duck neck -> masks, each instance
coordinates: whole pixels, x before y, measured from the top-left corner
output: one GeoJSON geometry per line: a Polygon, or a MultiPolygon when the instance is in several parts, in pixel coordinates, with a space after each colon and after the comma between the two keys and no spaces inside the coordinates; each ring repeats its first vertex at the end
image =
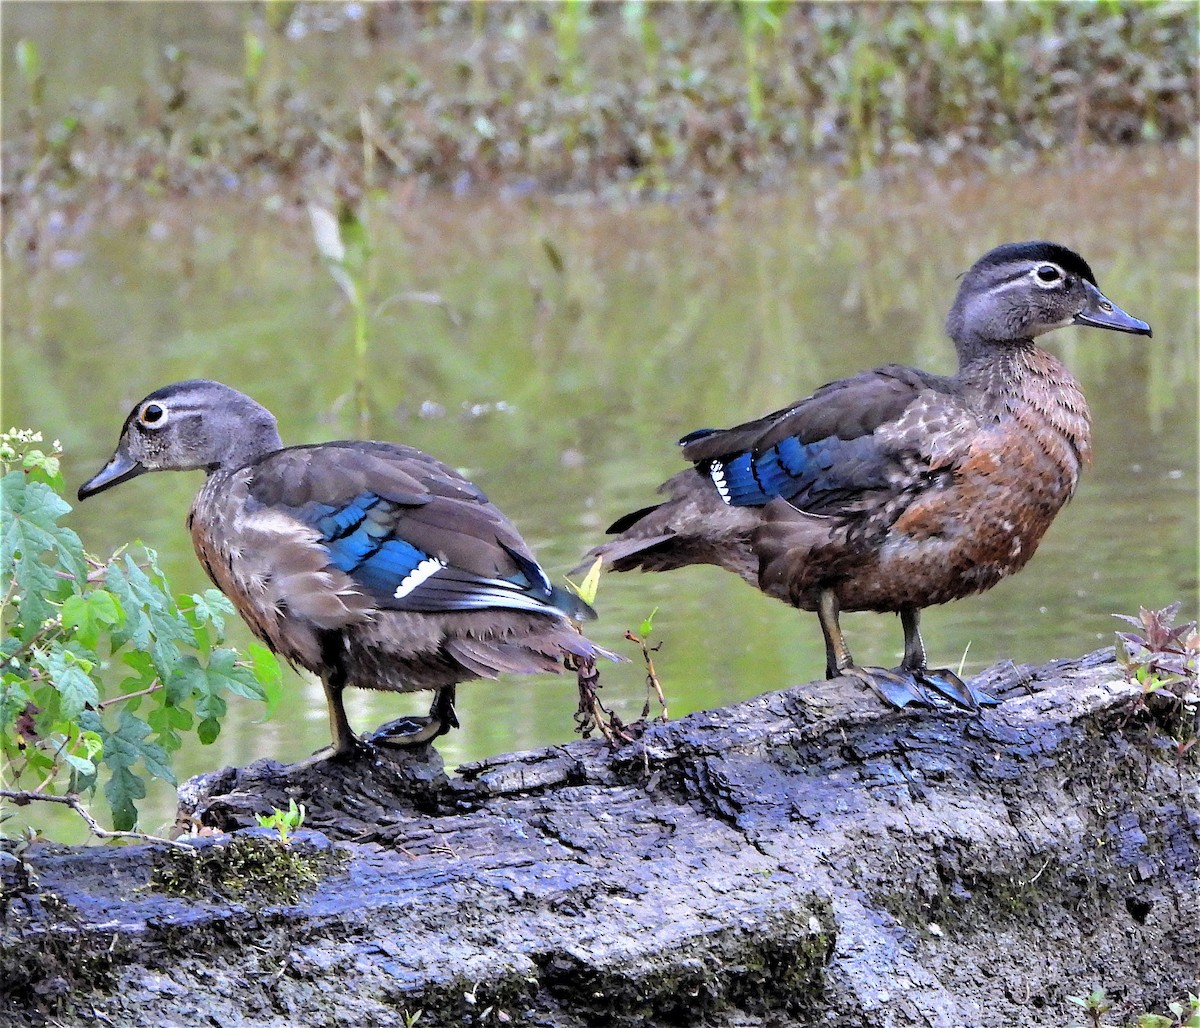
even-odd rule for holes
{"type": "Polygon", "coordinates": [[[998,343],[972,340],[966,345],[957,342],[959,361],[958,380],[970,388],[985,394],[1009,394],[1020,391],[1021,383],[1032,374],[1039,363],[1037,356],[1048,357],[1031,339],[998,343]]]}
{"type": "Polygon", "coordinates": [[[990,352],[964,355],[960,348],[960,367],[956,378],[975,399],[981,414],[1016,425],[1037,435],[1044,446],[1050,446],[1052,439],[1060,440],[1054,446],[1060,448],[1059,462],[1075,476],[1081,464],[1088,462],[1090,449],[1090,413],[1078,382],[1058,359],[1029,340],[992,347],[990,352]]]}
{"type": "Polygon", "coordinates": [[[222,472],[233,472],[281,449],[282,445],[274,417],[263,408],[262,416],[245,421],[236,432],[230,433],[227,444],[219,459],[207,467],[209,476],[222,472]]]}

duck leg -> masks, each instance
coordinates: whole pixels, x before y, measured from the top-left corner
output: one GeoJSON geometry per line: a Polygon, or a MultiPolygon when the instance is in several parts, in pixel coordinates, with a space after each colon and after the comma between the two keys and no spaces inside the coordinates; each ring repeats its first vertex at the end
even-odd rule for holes
{"type": "MultiPolygon", "coordinates": [[[[876,667],[865,668],[856,665],[846,645],[839,621],[840,607],[836,594],[832,589],[824,589],[820,594],[817,612],[824,637],[827,657],[826,674],[829,679],[844,676],[853,677],[867,685],[892,707],[901,708],[914,701],[930,706],[934,705],[919,681],[902,666],[894,671],[876,667]]],[[[921,647],[919,633],[916,637],[916,646],[921,647]]],[[[908,636],[906,632],[906,659],[908,655],[908,636]]]]}
{"type": "Polygon", "coordinates": [[[826,677],[832,678],[844,675],[856,678],[869,686],[889,705],[901,709],[912,701],[933,707],[947,700],[964,708],[977,709],[981,706],[998,704],[996,699],[969,686],[949,669],[928,670],[926,653],[919,629],[920,610],[906,607],[899,612],[904,635],[904,656],[899,667],[890,670],[856,665],[846,645],[839,624],[840,606],[833,590],[825,589],[820,596],[817,612],[825,640],[827,660],[826,677]]]}
{"type": "Polygon", "coordinates": [[[336,759],[350,759],[358,755],[364,748],[364,744],[351,728],[344,708],[343,695],[346,682],[345,671],[335,662],[329,671],[322,679],[327,702],[333,745],[332,757],[336,759]]]}
{"type": "Polygon", "coordinates": [[[926,653],[919,629],[920,610],[913,608],[906,608],[900,611],[901,622],[904,634],[905,650],[901,665],[896,671],[910,676],[918,682],[962,707],[977,709],[981,706],[997,705],[999,701],[987,694],[973,688],[948,668],[928,670],[926,653]]]}
{"type": "Polygon", "coordinates": [[[400,717],[380,726],[369,736],[369,742],[391,748],[411,748],[423,745],[459,726],[455,709],[456,687],[452,685],[437,689],[427,717],[400,717]]]}

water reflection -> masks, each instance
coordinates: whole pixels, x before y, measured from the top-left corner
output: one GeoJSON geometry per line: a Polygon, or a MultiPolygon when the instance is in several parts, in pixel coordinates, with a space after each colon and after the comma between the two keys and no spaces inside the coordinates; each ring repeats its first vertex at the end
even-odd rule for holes
{"type": "MultiPolygon", "coordinates": [[[[380,196],[369,207],[373,239],[372,435],[421,447],[464,469],[515,521],[548,569],[567,569],[616,515],[644,503],[652,487],[679,467],[673,440],[694,427],[726,425],[782,406],[829,380],[890,360],[948,372],[954,357],[941,327],[959,272],[1000,240],[1046,237],[1079,249],[1115,302],[1155,326],[1153,341],[1069,328],[1046,339],[1082,380],[1095,417],[1095,463],[1028,568],[986,595],[928,611],[924,623],[932,661],[976,670],[997,660],[1036,661],[1083,652],[1111,640],[1112,613],[1184,599],[1186,617],[1197,615],[1197,374],[1195,168],[1190,161],[1136,152],[1112,157],[1104,168],[1049,168],[1002,178],[916,174],[877,187],[836,185],[816,173],[780,195],[736,198],[716,211],[661,204],[625,208],[560,205],[545,197],[511,202],[380,196]],[[1103,224],[1089,219],[1097,192],[1110,198],[1103,224]]],[[[67,480],[74,486],[108,456],[131,403],[161,384],[191,376],[215,377],[252,394],[277,414],[285,443],[333,438],[354,431],[355,421],[336,402],[352,388],[350,313],[315,254],[304,212],[228,200],[114,211],[109,224],[63,229],[38,265],[5,263],[3,418],[65,441],[67,480]]],[[[675,715],[819,676],[825,660],[816,620],[763,597],[715,568],[695,568],[660,576],[610,576],[602,583],[596,641],[634,656],[621,636],[656,607],[657,663],[675,715]]],[[[106,552],[135,533],[158,551],[178,591],[206,587],[182,523],[198,478],[179,474],[147,476],[75,510],[69,521],[94,552],[106,552]]],[[[463,729],[439,745],[450,763],[571,738],[573,682],[541,679],[468,684],[460,691],[463,729]]],[[[255,724],[258,709],[238,703],[217,744],[183,754],[182,774],[267,756],[296,759],[328,741],[320,685],[296,677],[274,722],[255,724]]],[[[856,657],[867,663],[893,664],[900,655],[900,628],[886,615],[851,615],[845,626],[856,657]]],[[[427,698],[353,694],[347,708],[359,729],[426,705],[427,698]]],[[[638,715],[644,696],[637,664],[607,671],[604,698],[626,718],[638,715]]],[[[169,819],[173,798],[163,789],[144,811],[149,829],[169,819]]]]}

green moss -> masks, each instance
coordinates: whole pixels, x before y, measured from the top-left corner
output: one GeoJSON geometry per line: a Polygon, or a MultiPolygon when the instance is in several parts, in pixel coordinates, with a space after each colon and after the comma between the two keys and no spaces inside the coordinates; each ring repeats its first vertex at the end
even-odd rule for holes
{"type": "Polygon", "coordinates": [[[267,903],[289,903],[297,901],[304,892],[316,886],[323,877],[343,866],[346,858],[337,850],[320,850],[295,844],[285,847],[275,840],[240,834],[223,843],[192,851],[175,848],[165,849],[156,858],[151,877],[150,889],[170,895],[187,898],[257,899],[267,903]]]}

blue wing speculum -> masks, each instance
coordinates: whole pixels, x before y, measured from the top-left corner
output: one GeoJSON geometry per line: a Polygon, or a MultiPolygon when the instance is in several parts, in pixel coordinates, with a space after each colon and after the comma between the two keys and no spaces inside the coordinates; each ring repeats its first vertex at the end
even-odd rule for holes
{"type": "Polygon", "coordinates": [[[578,612],[562,609],[564,599],[535,561],[498,542],[519,569],[516,575],[504,578],[484,576],[454,565],[451,555],[431,552],[401,537],[405,515],[403,507],[369,492],[339,505],[311,502],[295,513],[321,532],[321,542],[328,552],[331,565],[349,576],[384,609],[430,612],[503,608],[555,614],[578,612]]]}
{"type": "Polygon", "coordinates": [[[848,440],[833,437],[807,443],[792,435],[761,451],[751,450],[702,462],[698,465],[711,479],[725,503],[734,506],[762,506],[778,496],[804,507],[831,496],[884,487],[887,483],[887,462],[878,451],[878,444],[869,436],[848,440]]]}

